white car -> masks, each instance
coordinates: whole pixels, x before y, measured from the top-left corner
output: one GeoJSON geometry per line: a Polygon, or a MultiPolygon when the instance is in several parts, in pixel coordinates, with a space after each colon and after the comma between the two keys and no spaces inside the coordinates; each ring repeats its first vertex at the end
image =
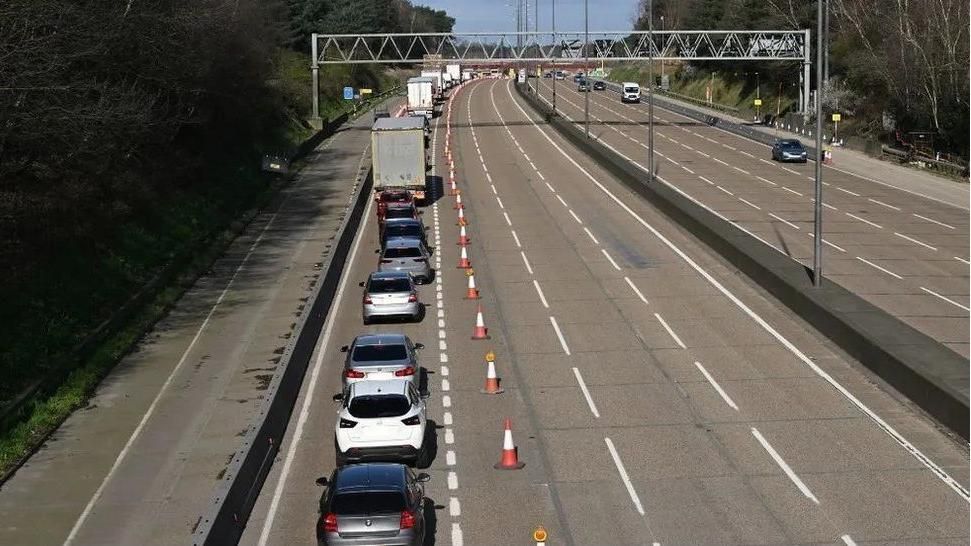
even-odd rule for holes
{"type": "Polygon", "coordinates": [[[356,382],[346,387],[342,393],[334,396],[334,400],[341,403],[335,430],[336,464],[340,466],[350,463],[369,462],[402,462],[421,467],[428,467],[431,454],[426,441],[426,410],[424,398],[412,382],[405,380],[376,380],[356,382]]]}
{"type": "Polygon", "coordinates": [[[640,103],[640,91],[639,84],[632,82],[622,82],[622,92],[621,99],[623,103],[640,103]]]}

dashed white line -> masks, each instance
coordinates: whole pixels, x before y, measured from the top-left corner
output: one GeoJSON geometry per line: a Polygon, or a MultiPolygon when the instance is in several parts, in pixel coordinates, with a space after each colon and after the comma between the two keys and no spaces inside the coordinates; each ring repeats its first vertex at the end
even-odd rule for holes
{"type": "Polygon", "coordinates": [[[682,341],[676,333],[671,328],[662,317],[659,313],[653,313],[662,326],[677,344],[679,346],[683,349],[687,349],[686,345],[682,341]]]}
{"type": "Polygon", "coordinates": [[[445,443],[450,445],[455,443],[454,442],[454,433],[452,429],[450,428],[446,428],[444,434],[445,443]]]}
{"type": "Polygon", "coordinates": [[[512,224],[511,220],[506,212],[503,212],[503,215],[507,225],[512,226],[512,224]]]}
{"type": "Polygon", "coordinates": [[[449,466],[454,466],[456,463],[456,455],[454,451],[452,450],[447,450],[446,455],[446,464],[449,466]]]}
{"type": "Polygon", "coordinates": [[[545,177],[544,176],[540,171],[536,170],[535,173],[536,171],[537,177],[538,175],[540,179],[545,181],[545,177]]]}
{"type": "Polygon", "coordinates": [[[592,233],[588,228],[585,227],[583,228],[586,233],[594,243],[599,245],[599,243],[595,236],[592,233]]]}
{"type": "Polygon", "coordinates": [[[443,424],[446,425],[452,425],[453,423],[453,415],[449,412],[445,411],[443,415],[443,424]]]}
{"type": "Polygon", "coordinates": [[[751,432],[776,463],[803,494],[816,504],[820,504],[818,500],[804,482],[799,478],[785,461],[767,441],[755,427],[751,427],[751,432]]]}
{"type": "Polygon", "coordinates": [[[874,203],[891,209],[896,211],[900,211],[901,209],[900,208],[878,200],[870,198],[867,199],[867,200],[874,203]]]}
{"type": "Polygon", "coordinates": [[[447,475],[447,485],[448,489],[453,490],[458,489],[458,481],[456,473],[450,470],[447,475]]]}
{"type": "Polygon", "coordinates": [[[550,316],[549,319],[559,341],[564,351],[567,355],[571,355],[570,350],[554,316],[550,316]]]}
{"type": "Polygon", "coordinates": [[[568,209],[568,211],[578,224],[583,224],[582,220],[580,219],[572,209],[568,209]]]}
{"type": "Polygon", "coordinates": [[[456,517],[461,515],[461,508],[459,500],[455,497],[450,497],[449,504],[449,513],[451,517],[456,517]]]}
{"type": "Polygon", "coordinates": [[[921,286],[921,290],[931,294],[943,300],[963,309],[966,311],[971,311],[971,308],[967,307],[936,292],[925,287],[921,286]]]}
{"type": "Polygon", "coordinates": [[[864,258],[857,256],[856,259],[881,271],[898,279],[903,279],[903,277],[887,269],[867,260],[864,258]]]}
{"type": "Polygon", "coordinates": [[[533,282],[535,288],[542,304],[545,308],[549,308],[549,305],[542,290],[538,281],[534,279],[533,282]]]}
{"type": "Polygon", "coordinates": [[[498,195],[495,197],[498,205],[499,205],[500,209],[504,209],[504,206],[502,202],[500,197],[498,195]]]}
{"type": "Polygon", "coordinates": [[[558,194],[557,193],[556,197],[563,206],[569,208],[569,206],[562,197],[558,194]]]}
{"type": "Polygon", "coordinates": [[[573,367],[572,369],[590,410],[596,419],[600,417],[599,412],[582,377],[577,367],[573,367]]]}
{"type": "Polygon", "coordinates": [[[618,454],[614,445],[609,437],[605,437],[605,442],[617,469],[635,507],[639,514],[645,515],[644,509],[625,468],[618,454]]]}
{"type": "Polygon", "coordinates": [[[451,538],[452,546],[463,546],[463,534],[459,523],[454,523],[453,521],[451,528],[451,538]]]}
{"type": "Polygon", "coordinates": [[[774,186],[777,185],[776,183],[772,181],[760,176],[756,176],[756,178],[762,181],[774,186]]]}
{"type": "Polygon", "coordinates": [[[798,230],[802,229],[798,226],[778,216],[773,213],[769,213],[769,217],[770,216],[798,230]]]}
{"type": "Polygon", "coordinates": [[[897,232],[894,232],[895,235],[904,239],[925,247],[931,250],[937,251],[938,249],[935,247],[923,242],[897,232]]]}
{"type": "Polygon", "coordinates": [[[600,249],[603,254],[615,269],[619,271],[621,268],[607,252],[605,249],[600,249]]]}
{"type": "Polygon", "coordinates": [[[629,277],[625,276],[624,279],[643,303],[647,304],[649,303],[645,296],[641,292],[638,288],[629,277]]]}
{"type": "MultiPolygon", "coordinates": [[[[839,246],[823,238],[822,241],[825,244],[841,252],[846,252],[846,250],[839,246]]],[[[807,232],[807,235],[813,238],[815,237],[814,233],[810,232],[807,232]]]]}
{"type": "Polygon", "coordinates": [[[956,229],[955,227],[950,225],[930,218],[914,213],[913,212],[913,216],[935,224],[940,225],[944,227],[952,230],[956,229]]]}
{"type": "Polygon", "coordinates": [[[552,193],[556,193],[556,191],[552,185],[551,185],[547,182],[545,182],[545,183],[548,188],[552,193]]]}
{"type": "Polygon", "coordinates": [[[748,171],[739,167],[735,166],[733,166],[734,169],[747,175],[748,175],[752,174],[748,171]]]}
{"type": "Polygon", "coordinates": [[[687,167],[683,165],[681,165],[681,168],[687,172],[694,175],[695,173],[696,172],[687,167]]]}
{"type": "Polygon", "coordinates": [[[710,185],[715,185],[714,182],[713,182],[706,178],[702,176],[699,176],[699,180],[700,179],[704,181],[710,185]]]}
{"type": "Polygon", "coordinates": [[[451,407],[451,399],[449,395],[444,395],[442,398],[442,403],[443,407],[447,408],[451,407]]]}
{"type": "Polygon", "coordinates": [[[846,212],[845,214],[850,217],[857,220],[882,230],[882,226],[863,218],[858,216],[851,213],[846,212]]]}
{"type": "Polygon", "coordinates": [[[524,252],[525,251],[520,251],[520,253],[526,268],[530,275],[534,274],[533,273],[533,270],[524,252]]]}
{"type": "Polygon", "coordinates": [[[964,263],[968,265],[971,265],[971,261],[963,259],[963,258],[956,256],[954,256],[955,259],[964,263]]]}
{"type": "Polygon", "coordinates": [[[522,246],[517,234],[515,230],[510,230],[516,244],[518,248],[522,248],[522,246]]]}
{"type": "Polygon", "coordinates": [[[836,188],[837,190],[845,192],[845,193],[859,197],[861,195],[860,194],[844,188],[837,186],[836,188]]]}
{"type": "Polygon", "coordinates": [[[853,540],[848,534],[845,534],[840,537],[846,546],[856,546],[856,544],[853,540]]]}
{"type": "Polygon", "coordinates": [[[734,410],[738,411],[738,407],[728,394],[723,389],[703,366],[700,362],[695,361],[694,363],[699,370],[712,386],[721,397],[726,404],[734,410]]]}
{"type": "Polygon", "coordinates": [[[724,165],[727,166],[731,167],[731,165],[717,158],[713,158],[714,160],[715,161],[724,165]]]}
{"type": "Polygon", "coordinates": [[[716,185],[716,188],[725,193],[731,196],[734,196],[734,194],[730,191],[719,185],[716,185]]]}
{"type": "Polygon", "coordinates": [[[797,191],[791,189],[785,186],[781,186],[781,189],[797,195],[802,197],[804,195],[803,194],[797,191]]]}
{"type": "Polygon", "coordinates": [[[738,199],[744,203],[757,210],[761,210],[761,208],[754,204],[743,198],[739,197],[738,199]]]}
{"type": "Polygon", "coordinates": [[[793,174],[797,175],[801,174],[800,173],[792,169],[790,169],[786,167],[782,167],[782,169],[787,171],[793,174]]]}

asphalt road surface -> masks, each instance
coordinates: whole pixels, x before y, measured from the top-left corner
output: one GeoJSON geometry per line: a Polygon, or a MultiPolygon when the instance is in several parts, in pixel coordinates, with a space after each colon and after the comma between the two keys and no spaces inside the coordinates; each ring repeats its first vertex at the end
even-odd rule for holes
{"type": "MultiPolygon", "coordinates": [[[[435,421],[436,448],[427,489],[428,544],[528,544],[535,525],[549,529],[549,544],[968,544],[968,452],[763,291],[565,142],[518,98],[507,79],[476,80],[453,93],[450,116],[433,120],[435,169],[449,183],[443,146],[450,131],[456,180],[466,206],[472,264],[482,300],[465,300],[467,279],[458,262],[455,198],[444,196],[424,209],[438,275],[420,290],[428,311],[422,323],[362,326],[358,284],[375,268],[378,243],[373,206],[355,244],[341,291],[323,332],[284,443],[243,537],[244,545],[313,544],[320,492],[313,479],[328,475],[334,467],[333,431],[343,345],[362,332],[399,331],[426,345],[421,355],[430,393],[429,418],[435,421]],[[510,418],[523,470],[498,471],[504,418],[510,418]],[[494,351],[504,394],[483,395],[486,352],[494,351]],[[477,305],[481,306],[491,340],[471,340],[477,305]]],[[[962,266],[951,235],[933,223],[894,221],[904,209],[967,230],[967,221],[910,198],[895,217],[874,207],[865,218],[889,230],[924,240],[948,255],[929,265],[957,277],[962,266]]],[[[774,185],[747,194],[733,175],[716,180],[726,198],[764,199],[752,213],[773,212],[804,231],[800,200],[775,208],[782,185],[805,195],[806,178],[763,163],[774,185]]],[[[762,237],[798,253],[807,246],[762,220],[762,237]]],[[[662,132],[712,156],[723,145],[661,127],[662,132]]],[[[659,136],[660,152],[684,165],[694,152],[659,136]]],[[[832,180],[865,201],[891,199],[884,191],[832,180]]],[[[740,157],[757,161],[766,151],[733,145],[731,163],[746,169],[740,157]]],[[[861,250],[833,233],[833,243],[861,250]]],[[[879,283],[883,272],[860,270],[879,283]]],[[[735,168],[723,165],[713,172],[728,174],[735,168]]]]}
{"type": "MultiPolygon", "coordinates": [[[[823,262],[825,279],[839,284],[965,357],[969,357],[969,213],[957,203],[951,204],[859,177],[841,170],[824,167],[823,262]]],[[[812,265],[813,193],[814,164],[779,163],[772,161],[769,147],[666,110],[655,109],[655,171],[661,179],[769,245],[804,264],[812,265]]],[[[611,91],[590,92],[590,131],[594,136],[647,170],[647,104],[621,104],[618,94],[611,91]]],[[[557,83],[556,109],[578,122],[584,119],[584,93],[576,92],[576,85],[569,81],[557,83]]],[[[552,80],[538,79],[540,92],[548,100],[552,100],[552,80]]],[[[908,177],[908,169],[896,168],[901,179],[908,177]]]]}

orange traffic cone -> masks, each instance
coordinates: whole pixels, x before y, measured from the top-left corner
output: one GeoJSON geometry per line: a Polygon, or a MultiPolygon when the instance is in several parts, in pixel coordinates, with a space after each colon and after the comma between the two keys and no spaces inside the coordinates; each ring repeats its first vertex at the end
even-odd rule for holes
{"type": "Polygon", "coordinates": [[[490,351],[485,357],[487,362],[487,374],[484,388],[480,391],[484,394],[499,394],[503,392],[503,390],[499,385],[499,380],[496,373],[495,364],[495,357],[494,353],[490,351]]]}
{"type": "Polygon", "coordinates": [[[455,196],[456,198],[456,202],[452,209],[456,210],[464,208],[464,204],[462,203],[461,192],[462,191],[457,191],[455,196]]]}
{"type": "Polygon", "coordinates": [[[449,193],[451,196],[455,196],[459,194],[456,183],[454,176],[453,175],[450,179],[450,191],[449,193]]]}
{"type": "Polygon", "coordinates": [[[494,469],[507,470],[516,470],[525,467],[524,463],[518,460],[518,453],[513,440],[511,428],[511,420],[507,417],[504,422],[504,434],[502,454],[500,462],[494,465],[494,469]]]}
{"type": "Polygon", "coordinates": [[[464,246],[469,244],[470,240],[467,235],[465,226],[460,226],[460,231],[459,238],[457,244],[464,246]]]}
{"type": "Polygon", "coordinates": [[[472,338],[473,340],[490,339],[490,337],[488,334],[488,330],[485,325],[481,307],[480,304],[477,309],[476,322],[472,338]]]}
{"type": "Polygon", "coordinates": [[[468,255],[466,246],[462,246],[461,249],[460,258],[458,263],[457,268],[462,269],[467,269],[471,267],[471,263],[468,255]]]}
{"type": "Polygon", "coordinates": [[[471,269],[466,270],[466,274],[468,278],[468,282],[467,295],[465,299],[479,299],[480,297],[479,292],[476,286],[474,276],[474,271],[471,269]]]}
{"type": "Polygon", "coordinates": [[[463,226],[467,226],[468,224],[464,214],[464,209],[459,209],[458,212],[458,220],[456,225],[463,226]]]}

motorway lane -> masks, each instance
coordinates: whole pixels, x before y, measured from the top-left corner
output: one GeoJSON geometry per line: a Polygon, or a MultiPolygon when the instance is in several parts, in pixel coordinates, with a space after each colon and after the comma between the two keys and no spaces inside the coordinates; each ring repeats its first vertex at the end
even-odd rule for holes
{"type": "MultiPolygon", "coordinates": [[[[968,355],[968,269],[967,264],[968,220],[966,211],[880,185],[826,167],[824,264],[826,276],[964,355],[968,355]]],[[[812,263],[812,165],[779,164],[767,160],[768,147],[664,110],[656,110],[656,167],[661,178],[787,255],[804,263],[812,263]]],[[[613,99],[615,94],[591,93],[592,133],[630,158],[641,158],[646,154],[645,105],[623,105],[613,99]]],[[[557,105],[573,120],[582,119],[583,95],[567,85],[558,88],[557,105]]],[[[550,85],[542,81],[541,88],[549,99],[550,85]]]]}

